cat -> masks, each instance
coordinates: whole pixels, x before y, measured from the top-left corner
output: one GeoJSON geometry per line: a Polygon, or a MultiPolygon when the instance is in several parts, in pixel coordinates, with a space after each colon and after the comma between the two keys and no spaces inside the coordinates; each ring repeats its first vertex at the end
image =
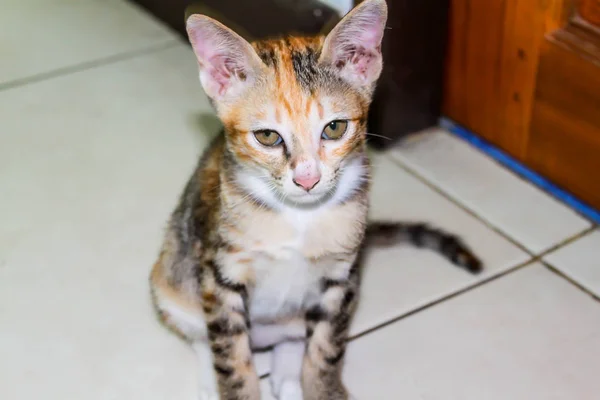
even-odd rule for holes
{"type": "Polygon", "coordinates": [[[481,263],[458,238],[422,224],[367,223],[369,176],[370,172],[366,149],[366,126],[369,104],[382,67],[381,43],[388,12],[385,0],[366,0],[345,16],[327,36],[282,38],[249,43],[219,22],[202,15],[189,16],[186,29],[199,65],[200,81],[225,128],[201,158],[170,219],[160,255],[151,272],[150,282],[154,304],[164,323],[192,343],[200,363],[201,399],[260,400],[259,380],[252,359],[252,349],[272,348],[271,391],[276,398],[287,400],[344,400],[350,398],[341,378],[347,331],[359,295],[359,259],[363,246],[392,245],[405,238],[415,244],[436,249],[458,265],[474,273],[481,269],[481,263]]]}

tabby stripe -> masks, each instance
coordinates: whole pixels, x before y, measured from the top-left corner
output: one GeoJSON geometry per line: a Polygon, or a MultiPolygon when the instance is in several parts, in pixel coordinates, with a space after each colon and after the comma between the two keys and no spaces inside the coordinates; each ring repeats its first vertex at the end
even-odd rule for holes
{"type": "Polygon", "coordinates": [[[231,291],[237,292],[246,297],[247,293],[246,285],[241,283],[237,283],[223,276],[219,268],[214,261],[210,260],[205,263],[211,270],[217,284],[231,291]]]}
{"type": "Polygon", "coordinates": [[[482,262],[467,246],[460,237],[429,226],[423,223],[388,223],[377,222],[368,224],[365,237],[365,241],[378,246],[389,246],[401,240],[407,240],[417,247],[425,247],[433,249],[448,259],[453,263],[464,268],[471,273],[479,273],[483,268],[482,262]]]}
{"type": "Polygon", "coordinates": [[[229,387],[234,390],[239,390],[243,388],[244,386],[244,382],[242,379],[238,379],[230,384],[229,387]]]}
{"type": "Polygon", "coordinates": [[[341,304],[340,308],[344,310],[349,306],[354,299],[355,298],[355,294],[354,290],[349,289],[345,294],[341,304]]]}
{"type": "Polygon", "coordinates": [[[321,280],[321,285],[323,293],[324,292],[333,287],[338,287],[347,285],[347,280],[338,280],[327,278],[325,278],[321,280]]]}
{"type": "Polygon", "coordinates": [[[334,327],[334,333],[337,335],[344,333],[348,328],[349,327],[351,316],[347,313],[343,312],[337,316],[336,317],[332,322],[332,324],[334,327]]]}
{"type": "Polygon", "coordinates": [[[211,346],[213,353],[217,356],[228,357],[231,351],[231,344],[214,344],[211,346]]]}
{"type": "Polygon", "coordinates": [[[233,375],[234,371],[233,368],[230,367],[225,365],[220,365],[215,363],[214,366],[215,371],[221,375],[225,376],[226,377],[233,375]]]}
{"type": "Polygon", "coordinates": [[[269,49],[265,51],[259,51],[259,56],[261,59],[265,64],[266,65],[270,67],[277,68],[277,60],[274,49],[269,49]]]}
{"type": "Polygon", "coordinates": [[[325,357],[324,360],[329,364],[333,366],[334,365],[338,364],[343,357],[345,353],[345,349],[343,347],[335,356],[331,357],[325,357]]]}
{"type": "Polygon", "coordinates": [[[424,239],[423,235],[427,233],[427,227],[423,224],[416,224],[416,225],[409,227],[408,232],[410,236],[410,240],[414,245],[418,247],[422,247],[424,244],[424,239]]]}
{"type": "Polygon", "coordinates": [[[307,311],[305,317],[307,321],[313,322],[317,322],[328,319],[327,318],[327,314],[326,313],[321,307],[317,306],[312,308],[307,311]]]}
{"type": "Polygon", "coordinates": [[[229,321],[225,319],[221,318],[210,322],[207,326],[209,338],[217,338],[225,336],[236,336],[242,334],[246,332],[246,327],[242,326],[238,324],[231,325],[229,321]]]}
{"type": "Polygon", "coordinates": [[[440,244],[440,251],[455,263],[457,263],[457,254],[460,250],[460,245],[457,239],[451,236],[444,236],[439,238],[440,244]]]}

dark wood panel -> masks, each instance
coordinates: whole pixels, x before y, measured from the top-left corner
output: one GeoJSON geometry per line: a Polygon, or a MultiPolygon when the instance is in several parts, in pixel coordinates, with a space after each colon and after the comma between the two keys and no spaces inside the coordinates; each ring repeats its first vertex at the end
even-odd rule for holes
{"type": "Polygon", "coordinates": [[[600,46],[600,39],[587,36],[578,45],[572,40],[577,35],[571,27],[553,34],[543,45],[542,49],[527,157],[527,162],[535,169],[591,205],[600,208],[600,110],[600,63],[592,62],[594,52],[583,53],[577,46],[582,45],[588,49],[600,46]]]}
{"type": "Polygon", "coordinates": [[[590,62],[600,66],[600,32],[580,18],[579,16],[575,15],[567,26],[548,35],[547,39],[556,45],[569,50],[577,54],[590,62]]]}
{"type": "Polygon", "coordinates": [[[445,97],[443,110],[446,115],[508,152],[519,160],[523,160],[526,153],[539,57],[539,49],[545,33],[552,31],[566,22],[570,4],[568,0],[527,1],[513,0],[452,0],[450,14],[449,45],[446,69],[445,97]]]}
{"type": "Polygon", "coordinates": [[[584,20],[593,25],[600,27],[600,0],[579,0],[578,11],[579,14],[584,20]]]}
{"type": "Polygon", "coordinates": [[[503,24],[505,8],[505,1],[499,0],[479,1],[453,0],[450,12],[449,40],[446,71],[444,111],[449,117],[498,145],[494,139],[498,117],[499,104],[498,97],[501,57],[501,49],[503,38],[503,24]]]}
{"type": "Polygon", "coordinates": [[[254,38],[261,38],[286,33],[316,34],[320,32],[333,20],[338,20],[337,15],[333,10],[317,0],[289,1],[267,0],[253,0],[249,1],[231,0],[130,0],[140,5],[180,34],[187,40],[185,29],[185,16],[195,12],[206,12],[215,18],[222,17],[231,25],[240,29],[242,33],[254,38]]]}

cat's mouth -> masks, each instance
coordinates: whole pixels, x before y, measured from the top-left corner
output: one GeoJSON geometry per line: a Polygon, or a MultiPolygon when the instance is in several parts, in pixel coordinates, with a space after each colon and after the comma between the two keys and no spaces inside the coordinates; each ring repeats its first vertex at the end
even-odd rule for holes
{"type": "Polygon", "coordinates": [[[315,208],[325,203],[333,197],[336,191],[336,186],[335,182],[327,184],[321,184],[308,192],[299,190],[292,193],[287,193],[284,195],[280,196],[283,203],[289,206],[303,208],[315,208]]]}
{"type": "Polygon", "coordinates": [[[332,196],[333,198],[333,193],[328,192],[320,195],[308,193],[300,195],[291,195],[287,196],[283,202],[287,205],[292,207],[305,209],[316,208],[327,202],[332,196]]]}

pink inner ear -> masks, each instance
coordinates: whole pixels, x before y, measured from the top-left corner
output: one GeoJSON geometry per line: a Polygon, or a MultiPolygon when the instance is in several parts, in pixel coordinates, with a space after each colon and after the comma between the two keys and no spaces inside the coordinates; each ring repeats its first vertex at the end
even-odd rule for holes
{"type": "Polygon", "coordinates": [[[216,90],[219,95],[224,95],[231,83],[232,75],[236,72],[230,69],[231,65],[227,60],[227,56],[222,56],[216,55],[209,59],[205,66],[207,72],[213,81],[211,85],[214,85],[216,90]]]}
{"type": "Polygon", "coordinates": [[[232,85],[234,79],[245,80],[247,75],[244,64],[245,60],[241,46],[229,32],[216,26],[211,22],[202,19],[200,20],[189,20],[187,27],[189,37],[201,68],[202,83],[207,91],[216,95],[224,95],[232,85]]]}
{"type": "Polygon", "coordinates": [[[372,56],[380,53],[380,46],[382,38],[384,22],[379,20],[375,15],[370,18],[358,18],[347,21],[345,26],[342,26],[340,31],[337,33],[338,37],[334,41],[334,48],[336,63],[344,64],[348,62],[357,63],[360,58],[366,56],[366,63],[372,56]]]}
{"type": "Polygon", "coordinates": [[[231,76],[225,71],[220,70],[218,69],[212,68],[207,70],[212,80],[211,84],[214,88],[216,93],[221,96],[225,94],[229,85],[230,79],[231,76]]]}
{"type": "Polygon", "coordinates": [[[356,73],[359,75],[364,76],[368,75],[369,71],[369,68],[373,65],[374,55],[371,50],[366,52],[364,48],[358,48],[353,54],[350,60],[356,73]]]}
{"type": "Polygon", "coordinates": [[[375,50],[379,48],[382,37],[380,29],[378,25],[370,25],[364,27],[362,33],[361,31],[360,39],[359,43],[364,47],[368,49],[373,49],[375,50]]]}
{"type": "Polygon", "coordinates": [[[326,38],[323,59],[333,64],[340,72],[344,78],[360,85],[372,82],[377,79],[381,71],[382,64],[381,55],[381,44],[384,29],[387,18],[387,8],[383,0],[375,0],[362,2],[338,24],[326,38]]]}

